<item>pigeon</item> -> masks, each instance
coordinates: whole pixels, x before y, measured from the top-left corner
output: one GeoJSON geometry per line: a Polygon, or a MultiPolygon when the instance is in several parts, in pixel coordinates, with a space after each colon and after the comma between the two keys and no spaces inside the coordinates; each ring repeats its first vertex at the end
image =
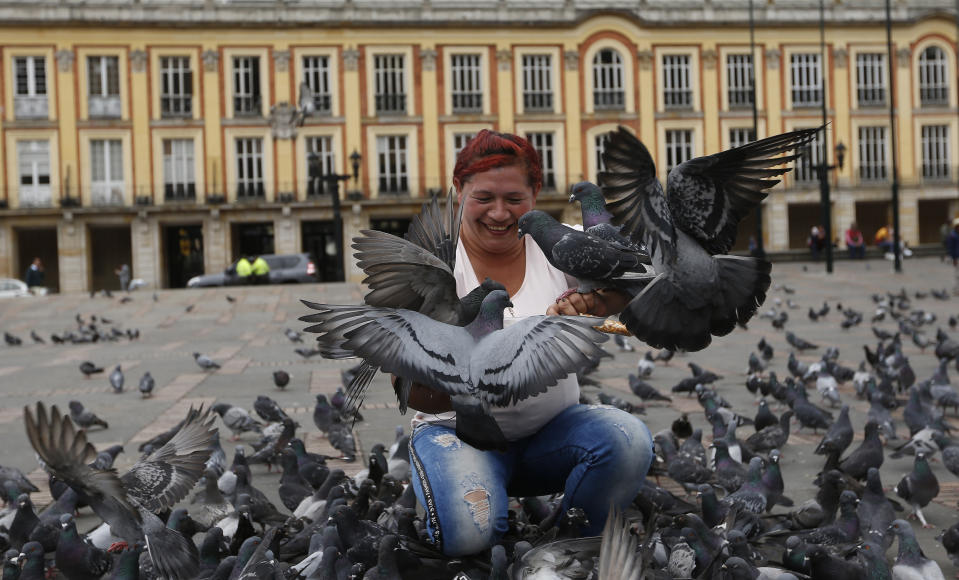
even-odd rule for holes
{"type": "Polygon", "coordinates": [[[762,514],[767,508],[767,499],[762,482],[762,459],[754,456],[750,461],[744,482],[736,491],[724,497],[722,501],[731,506],[756,514],[762,514]]]}
{"type": "Polygon", "coordinates": [[[827,432],[816,448],[814,452],[820,455],[834,455],[837,459],[848,448],[852,441],[854,436],[854,432],[849,417],[849,405],[843,405],[838,418],[829,428],[827,432]]]}
{"type": "Polygon", "coordinates": [[[124,376],[121,369],[121,365],[117,365],[114,369],[109,376],[109,381],[113,389],[113,392],[118,394],[123,392],[124,382],[124,376]]]}
{"type": "Polygon", "coordinates": [[[277,388],[283,389],[289,384],[290,380],[290,374],[283,370],[278,370],[273,372],[273,377],[274,383],[277,388]]]}
{"type": "Polygon", "coordinates": [[[798,131],[764,139],[717,154],[688,160],[670,170],[665,194],[658,180],[653,159],[646,147],[623,126],[611,134],[602,157],[608,170],[600,174],[612,220],[628,238],[648,249],[657,275],[625,308],[619,317],[633,335],[653,347],[697,351],[709,345],[712,336],[725,336],[739,324],[746,324],[763,302],[770,283],[770,262],[756,258],[725,255],[733,245],[740,220],[753,213],[765,196],[765,190],[779,183],[773,178],[790,170],[783,166],[798,156],[775,157],[806,145],[818,130],[798,131]]]}
{"type": "Polygon", "coordinates": [[[56,567],[70,580],[95,580],[100,578],[112,568],[112,561],[108,553],[87,543],[78,533],[72,514],[63,514],[60,518],[61,528],[62,528],[55,555],[56,567]]]}
{"type": "Polygon", "coordinates": [[[80,371],[84,374],[85,378],[89,378],[90,375],[100,373],[104,371],[103,367],[98,367],[93,363],[89,361],[83,361],[79,366],[80,371]]]}
{"type": "Polygon", "coordinates": [[[629,341],[627,337],[616,333],[613,337],[615,343],[620,352],[635,352],[635,347],[629,341]]]}
{"type": "Polygon", "coordinates": [[[155,386],[155,381],[150,372],[146,372],[140,379],[138,387],[142,397],[145,398],[152,396],[152,393],[155,386]]]}
{"type": "Polygon", "coordinates": [[[893,490],[913,507],[914,514],[920,521],[925,529],[931,527],[920,510],[939,494],[939,483],[929,464],[925,454],[919,451],[916,455],[912,471],[904,476],[893,490]]]}
{"type": "Polygon", "coordinates": [[[211,407],[212,411],[216,412],[233,434],[232,440],[236,441],[241,433],[251,432],[262,433],[263,425],[251,417],[249,413],[244,409],[240,407],[233,406],[227,403],[219,403],[211,407]]]}
{"type": "Polygon", "coordinates": [[[316,403],[314,408],[313,417],[314,424],[321,433],[325,434],[329,432],[334,412],[327,399],[326,395],[321,393],[316,395],[316,403]]]}
{"type": "Polygon", "coordinates": [[[765,399],[761,399],[759,402],[757,413],[754,419],[754,428],[757,433],[766,427],[778,424],[779,421],[771,411],[765,399]]]}
{"type": "Polygon", "coordinates": [[[287,327],[284,331],[285,335],[291,342],[296,343],[303,343],[302,334],[301,332],[295,331],[287,327]]]}
{"type": "Polygon", "coordinates": [[[646,378],[650,376],[655,368],[655,363],[651,351],[647,351],[638,363],[637,370],[639,377],[646,378]]]}
{"type": "Polygon", "coordinates": [[[891,546],[893,538],[887,530],[895,518],[895,513],[892,502],[886,497],[880,477],[879,470],[875,468],[869,468],[867,475],[867,482],[857,509],[857,513],[864,536],[887,549],[891,546]]]}
{"type": "Polygon", "coordinates": [[[664,395],[651,385],[643,381],[635,375],[629,373],[628,378],[629,386],[632,393],[644,401],[652,400],[671,401],[671,398],[664,395]]]}
{"type": "Polygon", "coordinates": [[[4,339],[6,343],[10,346],[18,346],[22,345],[22,339],[16,336],[11,334],[8,332],[4,332],[4,339]]]}
{"type": "Polygon", "coordinates": [[[286,412],[282,409],[276,401],[269,397],[264,395],[258,395],[253,405],[254,411],[259,417],[268,423],[278,423],[290,418],[286,412]]]}
{"type": "Polygon", "coordinates": [[[818,345],[809,342],[798,337],[790,331],[787,331],[785,335],[787,342],[796,349],[800,351],[819,349],[818,345]]]}
{"type": "Polygon", "coordinates": [[[86,410],[81,402],[74,400],[69,402],[68,406],[70,410],[70,418],[80,429],[87,429],[94,426],[98,426],[107,429],[109,424],[100,418],[95,414],[86,410]]]}
{"type": "Polygon", "coordinates": [[[783,413],[779,420],[779,423],[764,428],[751,435],[746,439],[745,443],[748,448],[756,452],[764,452],[782,448],[788,440],[790,432],[790,422],[794,412],[790,410],[783,413]]]}
{"type": "Polygon", "coordinates": [[[139,461],[122,476],[111,470],[99,471],[85,465],[96,453],[83,431],[76,431],[54,405],[48,412],[43,402],[38,402],[34,411],[25,406],[24,415],[27,434],[32,446],[52,474],[77,491],[118,536],[131,545],[145,540],[153,566],[160,576],[172,579],[195,578],[198,567],[198,558],[195,545],[180,534],[167,528],[154,512],[169,507],[183,499],[199,478],[210,453],[209,449],[214,431],[209,411],[191,408],[182,427],[167,444],[139,461]]]}
{"type": "Polygon", "coordinates": [[[898,518],[889,526],[889,531],[897,536],[899,540],[899,548],[895,563],[892,569],[893,578],[897,580],[944,580],[944,576],[940,567],[936,562],[925,557],[911,526],[907,521],[898,518]]]}
{"type": "Polygon", "coordinates": [[[957,523],[942,532],[937,538],[942,544],[954,566],[959,566],[959,523],[957,523]]]}
{"type": "Polygon", "coordinates": [[[851,453],[839,463],[839,469],[847,475],[858,480],[862,480],[866,478],[870,467],[880,468],[884,460],[884,454],[879,436],[879,426],[874,420],[866,422],[864,439],[858,448],[851,453]]]}
{"type": "Polygon", "coordinates": [[[206,355],[198,352],[194,352],[193,355],[196,363],[204,370],[219,369],[221,366],[206,355]]]}
{"type": "Polygon", "coordinates": [[[352,352],[385,371],[449,394],[457,415],[457,436],[478,449],[505,448],[506,440],[489,411],[489,406],[506,406],[542,392],[569,374],[596,364],[606,353],[598,345],[608,337],[592,328],[598,319],[584,316],[531,316],[503,329],[503,310],[512,304],[505,290],[494,290],[484,298],[476,318],[465,327],[443,324],[415,311],[364,306],[339,306],[303,302],[319,313],[300,317],[303,322],[315,323],[305,331],[320,333],[319,342],[352,352]]]}
{"type": "Polygon", "coordinates": [[[294,353],[295,352],[304,358],[310,358],[317,355],[321,354],[321,349],[315,348],[308,348],[298,347],[294,349],[294,353]]]}
{"type": "Polygon", "coordinates": [[[864,568],[858,563],[833,556],[825,547],[817,545],[809,545],[806,554],[809,564],[812,578],[841,578],[845,580],[867,580],[864,568]]]}
{"type": "Polygon", "coordinates": [[[841,405],[841,400],[838,389],[838,381],[827,371],[823,369],[818,372],[816,383],[816,388],[823,401],[828,401],[830,406],[841,405]]]}

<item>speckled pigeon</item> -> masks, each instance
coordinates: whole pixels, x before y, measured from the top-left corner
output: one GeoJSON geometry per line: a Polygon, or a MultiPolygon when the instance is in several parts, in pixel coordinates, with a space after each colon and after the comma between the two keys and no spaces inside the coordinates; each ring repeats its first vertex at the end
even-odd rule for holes
{"type": "Polygon", "coordinates": [[[621,319],[633,334],[652,346],[693,351],[707,347],[713,336],[725,336],[738,324],[746,324],[763,301],[770,282],[770,263],[756,258],[724,255],[733,247],[739,223],[767,197],[765,191],[779,182],[774,178],[790,170],[785,165],[796,159],[798,155],[779,156],[809,143],[819,129],[802,130],[764,139],[717,154],[688,160],[669,171],[666,194],[658,180],[653,159],[646,147],[623,126],[611,134],[603,155],[607,170],[600,175],[613,224],[622,226],[622,233],[649,250],[657,276],[621,313],[621,319]]]}
{"type": "Polygon", "coordinates": [[[589,317],[533,316],[522,319],[507,328],[503,329],[503,310],[511,304],[505,290],[494,290],[484,299],[477,317],[465,327],[443,324],[417,312],[365,306],[339,306],[303,302],[318,313],[301,317],[302,321],[314,323],[305,330],[321,334],[317,341],[351,352],[384,370],[449,394],[457,414],[457,432],[464,441],[480,448],[501,448],[506,441],[489,412],[490,406],[503,407],[543,392],[561,378],[598,362],[606,353],[596,345],[607,340],[607,335],[592,329],[597,319],[589,317]]]}

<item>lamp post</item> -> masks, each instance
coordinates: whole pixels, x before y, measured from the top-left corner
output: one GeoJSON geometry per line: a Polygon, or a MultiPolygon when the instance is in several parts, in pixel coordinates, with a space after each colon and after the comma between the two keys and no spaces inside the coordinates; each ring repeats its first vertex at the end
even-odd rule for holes
{"type": "MultiPolygon", "coordinates": [[[[825,132],[827,128],[823,127],[823,151],[822,162],[811,167],[817,171],[820,184],[822,217],[826,243],[825,249],[826,253],[826,270],[829,274],[833,273],[833,251],[831,195],[828,177],[828,171],[843,168],[846,146],[840,141],[835,148],[836,164],[831,165],[826,162],[825,132]]],[[[808,157],[812,158],[811,151],[808,157]]]]}
{"type": "Polygon", "coordinates": [[[362,157],[355,149],[350,156],[352,167],[352,174],[338,174],[334,173],[324,174],[320,158],[315,152],[311,152],[309,156],[310,184],[313,191],[320,191],[319,183],[327,183],[327,189],[331,195],[334,227],[335,263],[336,281],[345,281],[344,268],[343,225],[339,192],[339,181],[358,180],[359,169],[362,157]]]}
{"type": "Polygon", "coordinates": [[[892,184],[891,189],[893,221],[893,237],[894,270],[897,274],[902,272],[902,255],[900,241],[899,187],[897,149],[895,106],[894,100],[895,90],[895,77],[894,54],[892,38],[891,15],[890,1],[886,0],[885,5],[888,68],[889,76],[889,90],[890,150],[892,174],[892,184]]]}

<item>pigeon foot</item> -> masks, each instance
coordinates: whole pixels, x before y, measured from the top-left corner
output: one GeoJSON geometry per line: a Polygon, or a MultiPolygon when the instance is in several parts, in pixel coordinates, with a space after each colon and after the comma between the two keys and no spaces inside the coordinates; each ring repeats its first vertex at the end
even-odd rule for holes
{"type": "Polygon", "coordinates": [[[121,553],[124,549],[128,548],[128,543],[124,541],[119,541],[121,542],[116,542],[112,544],[107,550],[107,552],[112,553],[121,553]]]}

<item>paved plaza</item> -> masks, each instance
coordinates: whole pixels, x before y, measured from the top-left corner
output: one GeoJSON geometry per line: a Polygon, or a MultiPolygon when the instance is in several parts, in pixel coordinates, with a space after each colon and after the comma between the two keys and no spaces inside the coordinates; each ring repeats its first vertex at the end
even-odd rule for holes
{"type": "MultiPolygon", "coordinates": [[[[23,346],[0,345],[0,464],[20,467],[43,491],[34,503],[46,503],[46,475],[39,469],[23,429],[22,409],[41,400],[64,408],[75,398],[109,422],[109,429],[89,431],[89,438],[99,447],[122,442],[126,451],[116,459],[121,473],[137,459],[136,445],[181,420],[191,405],[227,402],[249,408],[259,393],[273,397],[302,427],[300,433],[311,451],[336,454],[311,423],[315,393],[333,393],[340,382],[340,372],[353,363],[300,357],[284,333],[284,328],[303,329],[297,318],[309,312],[298,299],[330,303],[360,303],[364,288],[355,284],[317,284],[240,288],[173,290],[138,290],[123,304],[119,292],[110,297],[72,294],[0,301],[0,330],[22,337],[23,346]],[[76,314],[89,321],[92,315],[112,321],[102,326],[140,329],[140,339],[73,345],[51,345],[49,335],[76,328],[76,314]],[[119,363],[127,379],[124,393],[114,394],[106,375],[119,363]],[[142,400],[136,385],[147,370],[157,379],[154,397],[142,400]],[[204,372],[194,363],[192,352],[205,353],[223,366],[214,372],[204,372]],[[86,359],[106,368],[104,373],[86,380],[77,368],[86,359]],[[272,373],[278,369],[289,371],[293,380],[284,391],[273,386],[272,373]],[[34,329],[48,344],[33,344],[28,335],[34,329]]],[[[863,358],[863,344],[877,345],[868,321],[876,307],[870,298],[873,293],[953,289],[953,267],[934,257],[905,260],[902,274],[893,274],[891,261],[837,262],[834,275],[824,274],[824,264],[796,262],[773,264],[773,285],[761,310],[772,308],[778,299],[790,315],[785,328],[822,347],[799,357],[808,363],[819,358],[825,346],[839,346],[841,364],[855,368],[863,358]],[[841,330],[835,303],[864,312],[864,323],[847,331],[841,330]],[[824,320],[813,322],[805,315],[810,306],[818,308],[826,301],[832,310],[824,320]],[[795,294],[785,294],[782,285],[795,289],[795,294]],[[788,310],[787,298],[799,305],[788,310]]],[[[770,366],[783,379],[790,346],[768,320],[756,317],[744,328],[716,340],[704,352],[675,356],[668,366],[658,366],[649,381],[663,392],[690,374],[686,363],[692,361],[725,377],[715,387],[744,415],[755,414],[755,402],[744,386],[748,355],[763,336],[776,350],[770,366]]],[[[409,426],[409,416],[400,416],[385,376],[376,377],[363,409],[364,421],[355,425],[356,444],[363,453],[354,463],[331,462],[353,473],[364,467],[365,452],[376,442],[392,442],[395,425],[409,426]]],[[[942,492],[924,513],[936,530],[916,529],[926,554],[940,562],[947,576],[956,572],[934,535],[956,522],[959,481],[938,462],[932,465],[942,492]]],[[[812,482],[824,459],[812,453],[820,435],[795,431],[782,451],[786,493],[798,502],[816,493],[812,482]]],[[[608,350],[612,353],[595,374],[606,391],[636,403],[626,381],[646,347],[632,339],[637,351],[620,353],[610,340],[608,350]]],[[[668,428],[679,412],[688,412],[695,426],[704,428],[707,441],[710,430],[696,399],[679,396],[669,404],[649,405],[644,418],[653,432],[668,428]]],[[[912,300],[913,308],[933,312],[939,319],[924,331],[932,339],[937,325],[959,338],[959,329],[950,332],[946,319],[959,313],[959,296],[940,301],[930,296],[912,300]]],[[[937,365],[930,348],[924,354],[906,337],[902,344],[919,380],[929,378],[937,365]]],[[[869,404],[856,398],[851,383],[840,387],[843,399],[852,406],[851,418],[860,441],[869,404]]],[[[896,460],[887,457],[881,471],[884,485],[890,490],[912,466],[912,456],[896,460]]],[[[264,466],[253,466],[254,483],[276,499],[277,475],[268,475],[264,466]]],[[[876,326],[894,332],[896,324],[888,318],[876,326]]],[[[234,448],[227,435],[221,439],[230,458],[234,448]]],[[[899,436],[909,433],[897,410],[899,436]]],[[[745,426],[738,432],[743,439],[752,431],[745,426]]],[[[595,388],[584,387],[585,394],[595,397],[595,388]]],[[[819,402],[814,388],[809,399],[819,402]]]]}

